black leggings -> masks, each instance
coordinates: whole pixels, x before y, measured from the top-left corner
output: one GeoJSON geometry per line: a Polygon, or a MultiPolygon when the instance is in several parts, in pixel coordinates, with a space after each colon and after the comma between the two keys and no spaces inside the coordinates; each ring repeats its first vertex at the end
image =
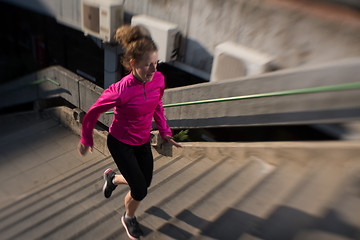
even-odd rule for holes
{"type": "Polygon", "coordinates": [[[153,172],[153,158],[150,143],[138,146],[129,145],[121,142],[114,137],[110,134],[108,134],[107,143],[110,152],[119,170],[128,183],[131,191],[131,195],[134,200],[140,201],[144,199],[147,194],[147,190],[151,183],[153,172]]]}

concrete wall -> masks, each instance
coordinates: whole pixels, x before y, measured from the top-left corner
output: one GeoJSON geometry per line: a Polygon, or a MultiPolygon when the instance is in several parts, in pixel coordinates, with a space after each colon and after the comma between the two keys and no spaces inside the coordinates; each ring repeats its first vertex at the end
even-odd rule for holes
{"type": "MultiPolygon", "coordinates": [[[[287,0],[289,1],[271,0],[180,0],[133,0],[124,2],[125,10],[125,21],[129,23],[132,16],[138,14],[145,14],[177,24],[184,38],[182,45],[182,52],[179,61],[198,70],[210,74],[215,46],[226,41],[232,41],[264,52],[276,58],[276,65],[280,68],[289,68],[302,65],[309,65],[328,62],[339,59],[360,56],[360,11],[339,5],[334,5],[330,1],[287,0]]],[[[31,0],[27,1],[13,0],[3,0],[32,10],[54,16],[58,21],[76,28],[80,28],[80,0],[31,0]]]]}
{"type": "MultiPolygon", "coordinates": [[[[318,66],[296,68],[284,70],[253,77],[239,78],[217,83],[206,83],[166,90],[163,99],[168,124],[173,128],[200,128],[207,127],[294,124],[317,123],[336,123],[356,120],[360,119],[360,88],[338,91],[332,91],[281,96],[274,96],[223,102],[199,104],[186,106],[166,107],[166,104],[240,96],[310,88],[348,83],[360,83],[358,77],[360,73],[360,57],[318,66]]],[[[61,67],[55,66],[4,85],[0,86],[0,108],[51,97],[60,96],[67,100],[75,106],[86,112],[99,97],[102,93],[103,89],[71,72],[61,67]],[[49,82],[45,82],[35,86],[30,84],[34,79],[50,78],[60,83],[60,87],[49,82]]],[[[114,115],[103,113],[98,120],[108,127],[111,123],[114,115]]]]}
{"type": "MultiPolygon", "coordinates": [[[[54,66],[20,78],[0,86],[0,109],[20,104],[32,102],[38,100],[59,97],[63,98],[76,107],[80,108],[83,111],[87,112],[103,92],[103,89],[78,75],[60,66],[54,66]],[[45,81],[39,84],[33,84],[35,81],[44,79],[49,78],[60,84],[59,86],[49,81],[45,81]]],[[[113,115],[101,114],[99,121],[109,127],[112,121],[113,115]]]]}
{"type": "Polygon", "coordinates": [[[62,67],[50,67],[45,69],[28,75],[4,84],[0,86],[0,100],[1,98],[0,108],[3,108],[25,103],[32,102],[39,99],[44,99],[56,97],[61,97],[76,106],[79,106],[80,98],[78,87],[80,81],[88,81],[62,67]],[[61,85],[59,86],[49,81],[44,81],[38,84],[33,84],[37,81],[41,81],[47,78],[49,78],[61,85]]]}
{"type": "MultiPolygon", "coordinates": [[[[198,128],[218,126],[240,126],[263,125],[303,124],[324,123],[337,123],[355,120],[360,118],[360,88],[351,90],[322,92],[281,96],[273,96],[222,102],[170,107],[164,109],[169,126],[173,128],[198,128]]],[[[312,67],[302,67],[284,70],[253,77],[239,78],[217,83],[207,83],[166,90],[164,95],[163,104],[178,103],[239,96],[247,96],[255,94],[272,93],[282,91],[302,89],[356,82],[360,83],[357,77],[360,73],[360,58],[356,58],[312,67]]]]}
{"type": "Polygon", "coordinates": [[[260,50],[277,58],[277,65],[281,68],[287,68],[302,65],[308,65],[333,61],[333,60],[356,56],[360,56],[360,46],[357,41],[360,37],[360,13],[354,10],[349,10],[342,7],[325,4],[317,4],[310,1],[287,1],[265,0],[260,1],[238,0],[181,0],[137,0],[135,1],[125,1],[126,11],[131,14],[138,14],[142,13],[178,24],[183,35],[186,39],[183,45],[184,51],[183,60],[186,64],[210,73],[212,65],[215,46],[225,41],[233,41],[248,47],[260,50]]]}

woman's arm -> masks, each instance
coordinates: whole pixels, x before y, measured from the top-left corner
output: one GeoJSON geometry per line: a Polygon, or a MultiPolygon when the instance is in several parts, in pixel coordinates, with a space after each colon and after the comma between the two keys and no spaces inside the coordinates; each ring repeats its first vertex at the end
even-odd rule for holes
{"type": "Polygon", "coordinates": [[[87,152],[87,151],[92,149],[93,145],[93,130],[101,113],[105,112],[112,108],[118,104],[119,104],[120,94],[118,91],[116,91],[114,86],[112,85],[102,93],[102,94],[99,98],[92,106],[86,114],[82,122],[82,127],[81,138],[80,143],[78,147],[79,153],[84,156],[87,152]]]}
{"type": "Polygon", "coordinates": [[[182,147],[181,144],[178,143],[173,140],[171,130],[168,125],[167,125],[162,102],[162,98],[164,93],[165,88],[164,84],[161,88],[160,93],[159,103],[155,109],[154,115],[154,119],[159,131],[160,135],[164,140],[177,147],[182,147]]]}

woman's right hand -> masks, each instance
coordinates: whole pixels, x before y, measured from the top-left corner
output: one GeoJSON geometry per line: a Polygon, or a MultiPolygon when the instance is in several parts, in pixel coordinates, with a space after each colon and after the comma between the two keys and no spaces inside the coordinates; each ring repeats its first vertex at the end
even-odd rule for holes
{"type": "Polygon", "coordinates": [[[87,146],[83,144],[80,142],[79,141],[78,147],[78,151],[81,156],[85,156],[89,150],[92,154],[92,148],[89,146],[87,146]]]}
{"type": "Polygon", "coordinates": [[[174,141],[172,137],[168,135],[164,135],[166,136],[164,137],[167,142],[173,145],[178,148],[182,148],[183,146],[175,141],[174,141]]]}

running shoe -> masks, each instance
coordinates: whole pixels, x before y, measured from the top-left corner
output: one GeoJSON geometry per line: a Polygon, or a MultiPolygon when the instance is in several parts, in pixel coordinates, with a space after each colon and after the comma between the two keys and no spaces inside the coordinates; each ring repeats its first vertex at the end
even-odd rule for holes
{"type": "Polygon", "coordinates": [[[136,219],[136,217],[132,218],[125,218],[126,213],[122,216],[121,221],[130,239],[134,240],[138,240],[143,234],[142,230],[140,228],[139,224],[136,219]]]}
{"type": "Polygon", "coordinates": [[[105,198],[109,198],[117,186],[118,185],[113,184],[113,182],[112,181],[116,174],[111,168],[108,168],[104,173],[104,178],[105,182],[103,187],[103,191],[105,198]]]}

